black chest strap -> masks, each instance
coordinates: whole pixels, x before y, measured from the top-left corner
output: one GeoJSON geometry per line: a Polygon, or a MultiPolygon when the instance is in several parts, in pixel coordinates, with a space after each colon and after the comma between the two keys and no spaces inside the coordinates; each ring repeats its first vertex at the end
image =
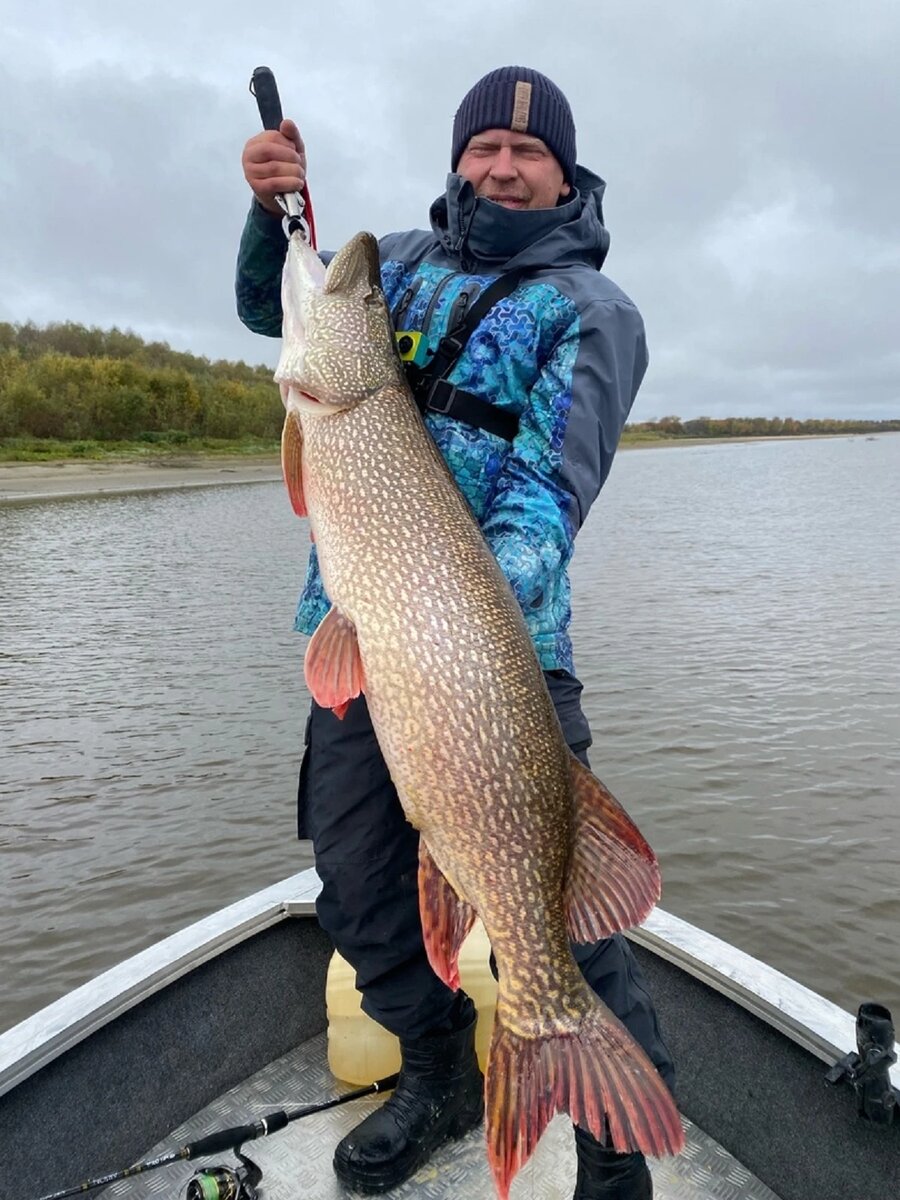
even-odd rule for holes
{"type": "Polygon", "coordinates": [[[423,403],[417,395],[416,399],[421,410],[444,414],[462,422],[496,435],[511,442],[518,432],[519,418],[515,413],[502,409],[474,394],[457,388],[444,378],[434,381],[423,403]]]}
{"type": "Polygon", "coordinates": [[[447,378],[479,323],[492,308],[516,288],[524,272],[511,271],[500,276],[482,291],[463,319],[442,338],[431,361],[423,369],[411,364],[406,365],[407,375],[416,401],[423,414],[426,410],[443,414],[511,441],[516,437],[519,424],[518,416],[448,382],[447,378]]]}

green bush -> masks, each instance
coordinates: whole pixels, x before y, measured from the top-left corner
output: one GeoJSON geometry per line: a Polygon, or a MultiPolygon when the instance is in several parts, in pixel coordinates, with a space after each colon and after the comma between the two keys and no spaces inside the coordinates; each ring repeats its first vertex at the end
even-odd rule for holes
{"type": "Polygon", "coordinates": [[[126,440],[183,446],[199,436],[233,440],[250,437],[268,441],[279,438],[283,409],[270,367],[216,361],[172,350],[164,342],[147,343],[131,332],[114,329],[107,331],[66,323],[40,327],[0,323],[0,437],[70,438],[83,443],[105,443],[126,440]]]}

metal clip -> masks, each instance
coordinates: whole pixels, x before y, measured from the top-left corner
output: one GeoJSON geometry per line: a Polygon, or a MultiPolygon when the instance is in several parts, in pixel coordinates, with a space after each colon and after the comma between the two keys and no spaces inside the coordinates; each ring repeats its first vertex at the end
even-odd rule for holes
{"type": "Polygon", "coordinates": [[[305,210],[306,206],[302,196],[298,191],[284,195],[278,194],[275,199],[284,212],[283,225],[287,238],[299,229],[304,240],[309,243],[311,239],[309,225],[305,217],[305,210]]]}

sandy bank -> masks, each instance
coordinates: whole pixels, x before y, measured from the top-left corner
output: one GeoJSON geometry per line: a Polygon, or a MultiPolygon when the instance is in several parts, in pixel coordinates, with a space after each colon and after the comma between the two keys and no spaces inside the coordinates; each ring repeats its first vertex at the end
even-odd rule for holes
{"type": "Polygon", "coordinates": [[[112,463],[102,462],[0,463],[0,502],[9,502],[93,495],[117,494],[156,490],[268,482],[281,480],[280,464],[274,459],[222,459],[206,458],[112,463]]]}
{"type": "MultiPolygon", "coordinates": [[[[280,465],[276,457],[210,457],[180,457],[137,462],[65,461],[46,463],[0,463],[0,503],[58,498],[276,481],[281,479],[280,465]]],[[[876,435],[855,433],[827,435],[819,434],[717,438],[688,438],[652,440],[620,444],[619,451],[765,442],[820,439],[826,437],[841,438],[881,437],[890,431],[879,431],[876,435]]]]}

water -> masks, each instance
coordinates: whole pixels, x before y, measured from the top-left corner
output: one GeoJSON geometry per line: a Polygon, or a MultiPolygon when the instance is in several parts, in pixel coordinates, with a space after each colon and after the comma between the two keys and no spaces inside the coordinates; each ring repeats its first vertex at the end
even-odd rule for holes
{"type": "MultiPolygon", "coordinates": [[[[850,1009],[867,997],[900,1006],[900,436],[660,448],[622,453],[579,541],[573,575],[577,660],[595,738],[591,763],[637,819],[661,858],[666,908],[757,955],[850,1009]]],[[[296,777],[308,698],[302,681],[303,640],[289,628],[309,541],[278,483],[15,505],[0,512],[0,1031],[90,977],[198,917],[309,864],[308,850],[294,839],[296,777]]]]}

